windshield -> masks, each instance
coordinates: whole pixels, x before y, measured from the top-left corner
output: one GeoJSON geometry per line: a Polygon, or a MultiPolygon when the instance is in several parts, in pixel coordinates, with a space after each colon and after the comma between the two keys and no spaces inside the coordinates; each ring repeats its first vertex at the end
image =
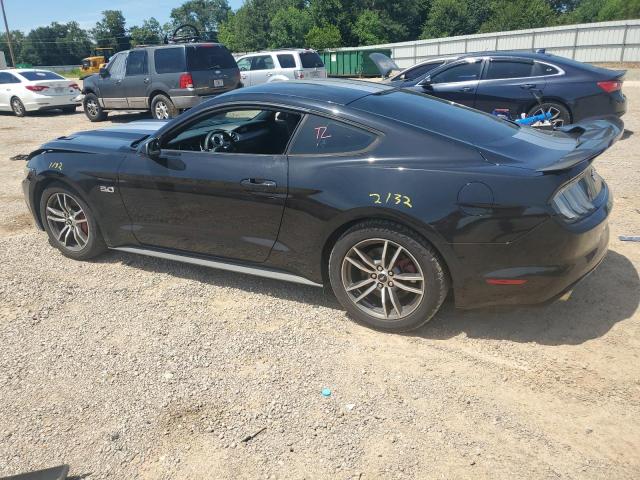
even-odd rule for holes
{"type": "Polygon", "coordinates": [[[211,44],[211,45],[191,46],[187,47],[187,62],[189,70],[198,71],[217,69],[222,69],[237,68],[236,62],[231,54],[224,46],[211,44]]]}

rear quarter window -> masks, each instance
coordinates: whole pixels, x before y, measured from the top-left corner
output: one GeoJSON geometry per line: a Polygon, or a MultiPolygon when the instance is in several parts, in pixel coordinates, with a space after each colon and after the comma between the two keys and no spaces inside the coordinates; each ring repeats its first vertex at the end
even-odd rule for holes
{"type": "Polygon", "coordinates": [[[203,45],[201,46],[190,46],[186,47],[187,53],[187,60],[188,70],[200,71],[216,69],[226,69],[237,68],[236,61],[226,47],[219,45],[203,45]]]}
{"type": "Polygon", "coordinates": [[[557,68],[551,65],[535,62],[533,69],[533,76],[542,76],[555,75],[561,72],[557,68]]]}
{"type": "Polygon", "coordinates": [[[296,66],[294,56],[291,54],[280,54],[276,56],[278,57],[277,58],[281,68],[295,68],[296,66]]]}
{"type": "Polygon", "coordinates": [[[300,155],[343,154],[364,150],[376,140],[377,136],[372,133],[356,127],[315,115],[310,115],[302,126],[289,153],[300,155]]]}
{"type": "Polygon", "coordinates": [[[299,54],[301,62],[302,68],[320,68],[325,66],[320,56],[315,52],[303,52],[299,54]]]}
{"type": "Polygon", "coordinates": [[[184,51],[184,47],[178,47],[174,48],[163,48],[155,50],[154,57],[155,71],[159,74],[184,72],[186,68],[184,51]]]}
{"type": "Polygon", "coordinates": [[[45,80],[63,80],[65,78],[53,72],[47,71],[32,71],[30,72],[20,72],[19,75],[30,81],[45,80]]]}

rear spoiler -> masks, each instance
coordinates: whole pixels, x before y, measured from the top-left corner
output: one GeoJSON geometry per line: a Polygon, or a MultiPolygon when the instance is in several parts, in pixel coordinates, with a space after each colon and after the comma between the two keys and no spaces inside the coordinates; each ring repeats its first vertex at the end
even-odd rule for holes
{"type": "Polygon", "coordinates": [[[585,120],[576,124],[569,125],[555,129],[576,138],[576,146],[574,150],[565,156],[558,162],[552,165],[538,169],[537,172],[548,173],[553,173],[569,169],[585,161],[591,161],[605,151],[623,135],[624,129],[624,125],[621,119],[615,116],[609,116],[605,117],[595,118],[585,120]]]}
{"type": "Polygon", "coordinates": [[[376,53],[369,54],[369,57],[378,69],[382,77],[385,78],[393,71],[400,70],[398,66],[392,59],[385,55],[381,53],[376,53]]]}

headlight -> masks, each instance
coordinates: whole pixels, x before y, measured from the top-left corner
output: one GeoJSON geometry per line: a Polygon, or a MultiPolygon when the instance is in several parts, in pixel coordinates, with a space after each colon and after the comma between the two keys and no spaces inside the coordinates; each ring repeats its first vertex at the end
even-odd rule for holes
{"type": "Polygon", "coordinates": [[[26,179],[30,179],[33,174],[34,174],[35,170],[35,169],[29,167],[28,164],[26,164],[23,169],[24,177],[26,179]]]}
{"type": "Polygon", "coordinates": [[[587,216],[597,208],[598,198],[603,192],[603,180],[592,167],[582,175],[573,180],[558,191],[554,196],[551,203],[555,211],[564,218],[567,222],[575,222],[587,216]]]}

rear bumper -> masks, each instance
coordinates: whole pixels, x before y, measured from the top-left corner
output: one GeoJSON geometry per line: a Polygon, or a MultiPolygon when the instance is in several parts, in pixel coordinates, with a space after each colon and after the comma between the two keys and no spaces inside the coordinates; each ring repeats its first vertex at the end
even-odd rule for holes
{"type": "Polygon", "coordinates": [[[607,218],[612,206],[612,199],[608,193],[605,203],[591,215],[577,224],[569,226],[556,219],[549,219],[521,239],[510,244],[492,245],[465,245],[453,246],[456,253],[468,263],[470,274],[455,287],[456,305],[461,308],[472,308],[503,305],[530,305],[543,303],[557,299],[594,270],[604,258],[608,250],[609,230],[607,218]],[[513,280],[524,282],[508,284],[513,280]]]}
{"type": "Polygon", "coordinates": [[[24,102],[23,103],[27,111],[36,111],[54,109],[67,106],[78,106],[82,103],[77,100],[78,94],[69,94],[71,95],[49,96],[39,96],[24,102]]]}
{"type": "Polygon", "coordinates": [[[627,112],[627,101],[626,96],[620,90],[611,94],[604,93],[586,97],[579,99],[572,108],[572,118],[574,124],[585,119],[593,117],[602,117],[610,115],[621,117],[627,112]]]}
{"type": "Polygon", "coordinates": [[[203,102],[215,97],[226,92],[221,92],[217,94],[208,95],[204,96],[198,95],[194,95],[170,94],[171,99],[177,109],[188,109],[196,106],[203,102]]]}

